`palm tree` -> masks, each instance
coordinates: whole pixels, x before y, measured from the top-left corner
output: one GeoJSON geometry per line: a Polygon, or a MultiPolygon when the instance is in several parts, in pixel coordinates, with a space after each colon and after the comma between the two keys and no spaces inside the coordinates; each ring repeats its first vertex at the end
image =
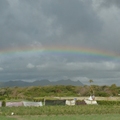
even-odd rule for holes
{"type": "Polygon", "coordinates": [[[90,86],[90,90],[92,93],[93,96],[94,94],[94,93],[91,83],[94,81],[91,79],[89,80],[90,86]]]}
{"type": "Polygon", "coordinates": [[[90,79],[89,82],[90,84],[94,81],[90,79]]]}

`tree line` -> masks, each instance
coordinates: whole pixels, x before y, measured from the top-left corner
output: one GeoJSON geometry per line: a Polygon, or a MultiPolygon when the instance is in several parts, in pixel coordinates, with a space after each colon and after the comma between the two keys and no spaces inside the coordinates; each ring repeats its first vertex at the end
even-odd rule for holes
{"type": "Polygon", "coordinates": [[[85,96],[89,96],[94,94],[96,96],[106,97],[111,96],[118,96],[120,92],[120,87],[118,86],[115,85],[117,84],[112,84],[111,86],[103,85],[104,86],[92,85],[76,86],[69,85],[65,86],[63,85],[47,86],[39,86],[23,87],[10,87],[0,88],[0,99],[5,98],[5,97],[8,98],[17,98],[34,97],[54,97],[58,96],[60,97],[73,96],[80,97],[85,96]]]}

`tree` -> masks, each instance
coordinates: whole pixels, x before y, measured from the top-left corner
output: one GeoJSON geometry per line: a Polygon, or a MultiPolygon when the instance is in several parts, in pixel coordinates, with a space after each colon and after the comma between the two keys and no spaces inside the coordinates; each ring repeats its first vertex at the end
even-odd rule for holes
{"type": "Polygon", "coordinates": [[[116,84],[112,84],[110,87],[110,91],[111,90],[113,96],[117,96],[118,94],[118,90],[116,84]]]}
{"type": "Polygon", "coordinates": [[[90,86],[90,94],[94,95],[94,91],[91,84],[93,81],[92,79],[89,80],[90,86]]]}
{"type": "Polygon", "coordinates": [[[94,81],[90,79],[89,82],[90,84],[94,81]]]}

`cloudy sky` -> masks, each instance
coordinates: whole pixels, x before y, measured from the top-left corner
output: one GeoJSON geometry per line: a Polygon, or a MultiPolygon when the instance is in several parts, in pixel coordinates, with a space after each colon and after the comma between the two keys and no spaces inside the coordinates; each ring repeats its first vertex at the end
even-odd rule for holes
{"type": "Polygon", "coordinates": [[[64,80],[69,79],[76,81],[76,80],[80,80],[84,84],[89,84],[88,80],[92,79],[94,82],[94,84],[101,85],[109,85],[113,84],[120,85],[120,53],[119,55],[120,49],[120,0],[0,0],[0,81],[17,80],[22,80],[29,81],[47,79],[54,81],[64,79],[64,80]]]}

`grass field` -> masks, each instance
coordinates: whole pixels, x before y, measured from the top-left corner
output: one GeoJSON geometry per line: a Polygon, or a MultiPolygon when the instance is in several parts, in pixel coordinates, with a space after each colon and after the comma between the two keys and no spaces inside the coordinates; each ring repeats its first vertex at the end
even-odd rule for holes
{"type": "Polygon", "coordinates": [[[18,116],[25,115],[81,115],[102,114],[120,114],[120,106],[116,105],[81,105],[79,106],[51,106],[35,107],[1,107],[0,110],[0,115],[3,116],[7,116],[11,115],[12,112],[14,112],[14,115],[18,116]]]}
{"type": "Polygon", "coordinates": [[[56,115],[58,116],[54,115],[46,116],[47,115],[41,116],[0,116],[0,120],[119,120],[120,118],[120,114],[106,114],[102,115],[56,115]]]}
{"type": "Polygon", "coordinates": [[[0,120],[119,120],[120,118],[120,106],[99,105],[85,105],[87,106],[81,105],[83,106],[52,106],[34,107],[1,107],[0,110],[0,120]],[[11,115],[11,112],[14,112],[14,115],[11,115]]]}

